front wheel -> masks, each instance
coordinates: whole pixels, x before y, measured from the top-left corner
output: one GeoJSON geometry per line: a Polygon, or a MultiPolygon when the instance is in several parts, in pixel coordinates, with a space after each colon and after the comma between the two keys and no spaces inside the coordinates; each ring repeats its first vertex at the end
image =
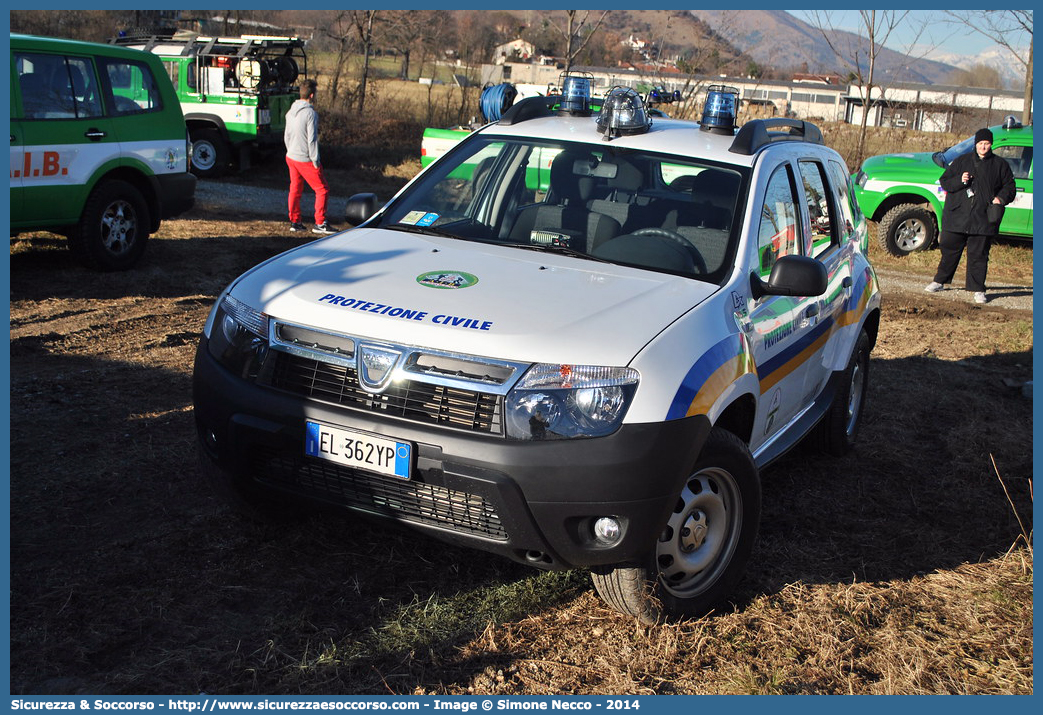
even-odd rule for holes
{"type": "Polygon", "coordinates": [[[672,618],[701,616],[718,606],[729,596],[743,574],[758,532],[761,503],[761,492],[758,471],[747,446],[735,435],[720,428],[713,428],[691,473],[681,488],[674,508],[663,530],[642,565],[626,565],[592,572],[592,580],[600,596],[611,607],[646,624],[653,625],[672,618]]]}
{"type": "Polygon", "coordinates": [[[934,213],[929,204],[901,204],[890,209],[882,218],[877,229],[878,241],[883,249],[892,256],[902,257],[913,252],[926,250],[934,244],[937,234],[937,225],[934,213]]]}

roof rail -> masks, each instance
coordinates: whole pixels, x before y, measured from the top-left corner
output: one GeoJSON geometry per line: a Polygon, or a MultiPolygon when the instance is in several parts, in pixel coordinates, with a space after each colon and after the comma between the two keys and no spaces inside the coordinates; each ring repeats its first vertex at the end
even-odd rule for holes
{"type": "Polygon", "coordinates": [[[535,118],[555,116],[553,108],[561,102],[561,95],[550,95],[525,98],[517,102],[504,113],[497,123],[503,125],[512,125],[535,118]]]}
{"type": "Polygon", "coordinates": [[[148,34],[144,33],[139,34],[129,33],[109,39],[109,44],[126,45],[146,44],[146,50],[151,51],[157,44],[184,45],[183,55],[197,54],[202,55],[232,55],[245,56],[255,50],[275,49],[280,51],[295,48],[303,48],[305,44],[304,40],[295,36],[269,36],[247,35],[229,37],[221,36],[200,35],[196,33],[182,33],[173,31],[169,33],[148,34]]]}
{"type": "Polygon", "coordinates": [[[743,124],[729,148],[729,152],[746,155],[752,155],[766,145],[777,141],[800,141],[818,144],[824,144],[821,132],[817,126],[808,122],[781,117],[762,119],[754,119],[743,124]],[[790,130],[785,132],[776,130],[782,128],[790,130]]]}

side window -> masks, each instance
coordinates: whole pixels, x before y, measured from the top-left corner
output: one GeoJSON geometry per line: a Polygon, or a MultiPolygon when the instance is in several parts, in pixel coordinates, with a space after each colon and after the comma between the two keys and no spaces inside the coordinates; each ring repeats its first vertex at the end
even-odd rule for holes
{"type": "Polygon", "coordinates": [[[1012,146],[1001,146],[993,148],[993,153],[1007,161],[1011,167],[1015,179],[1025,179],[1029,178],[1032,161],[1032,147],[1012,146]]]}
{"type": "Polygon", "coordinates": [[[781,256],[801,253],[797,239],[800,234],[795,186],[790,166],[786,164],[777,168],[770,178],[765,193],[763,206],[760,213],[760,221],[758,239],[759,270],[762,278],[768,277],[775,262],[781,256]]]}
{"type": "Polygon", "coordinates": [[[832,246],[838,244],[833,217],[835,212],[833,207],[834,197],[828,188],[829,184],[824,168],[818,161],[799,161],[799,166],[811,223],[810,227],[811,245],[808,255],[819,257],[832,246]]]}
{"type": "Polygon", "coordinates": [[[197,64],[196,60],[192,60],[187,64],[186,71],[186,81],[189,91],[193,92],[197,92],[197,64]]]}
{"type": "Polygon", "coordinates": [[[843,164],[831,160],[828,164],[834,185],[840,195],[841,203],[839,214],[843,216],[844,222],[843,237],[848,237],[854,229],[854,225],[861,220],[861,213],[855,197],[851,178],[843,164]]]}
{"type": "Polygon", "coordinates": [[[86,58],[26,53],[16,53],[15,58],[23,104],[23,115],[30,119],[67,119],[97,117],[103,113],[96,79],[91,61],[86,58]]]}
{"type": "Polygon", "coordinates": [[[148,66],[143,63],[114,58],[98,58],[103,76],[107,79],[110,99],[115,114],[122,115],[157,111],[162,109],[162,103],[156,79],[148,66]]]}
{"type": "Polygon", "coordinates": [[[179,74],[180,64],[176,61],[168,61],[164,63],[165,67],[172,84],[176,91],[180,91],[179,74]]]}

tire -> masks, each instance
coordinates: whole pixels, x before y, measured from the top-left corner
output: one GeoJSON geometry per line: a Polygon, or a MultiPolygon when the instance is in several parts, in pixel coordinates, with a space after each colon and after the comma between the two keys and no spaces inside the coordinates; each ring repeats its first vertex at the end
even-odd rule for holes
{"type": "Polygon", "coordinates": [[[87,199],[79,224],[69,235],[69,246],[78,261],[90,268],[105,271],[120,271],[129,269],[137,263],[145,250],[150,230],[150,214],[146,203],[141,193],[129,183],[119,180],[108,180],[99,184],[87,199]]]}
{"type": "Polygon", "coordinates": [[[936,218],[929,204],[900,204],[888,210],[879,223],[877,230],[878,241],[883,249],[892,256],[902,257],[913,252],[926,250],[934,244],[938,232],[936,218]]]}
{"type": "Polygon", "coordinates": [[[746,444],[725,429],[714,427],[692,471],[679,493],[677,503],[656,543],[652,544],[643,565],[636,566],[624,565],[591,572],[596,591],[609,606],[648,625],[654,625],[671,619],[704,615],[724,602],[742,577],[758,533],[761,503],[761,492],[758,471],[746,444]]]}
{"type": "Polygon", "coordinates": [[[853,353],[841,379],[829,410],[816,428],[817,443],[822,450],[834,456],[842,456],[851,450],[855,444],[862,419],[868,385],[869,373],[870,339],[864,330],[859,333],[853,353]]]}
{"type": "Polygon", "coordinates": [[[290,522],[300,518],[303,512],[296,505],[285,500],[281,501],[262,492],[251,483],[224,470],[213,461],[202,446],[197,443],[197,460],[199,474],[209,485],[214,495],[241,519],[256,524],[272,524],[290,522]]]}
{"type": "Polygon", "coordinates": [[[192,172],[201,178],[214,178],[224,174],[229,164],[231,155],[231,148],[216,129],[203,129],[192,133],[192,153],[191,164],[192,172]]]}

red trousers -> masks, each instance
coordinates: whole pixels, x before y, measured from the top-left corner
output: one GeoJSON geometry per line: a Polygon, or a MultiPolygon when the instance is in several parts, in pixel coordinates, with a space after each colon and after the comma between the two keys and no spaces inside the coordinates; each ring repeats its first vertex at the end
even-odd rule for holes
{"type": "Polygon", "coordinates": [[[301,223],[301,217],[300,204],[305,182],[311,187],[315,194],[314,216],[316,225],[323,225],[326,221],[326,211],[329,188],[322,171],[321,167],[316,167],[310,162],[302,162],[286,157],[290,178],[288,208],[289,218],[292,223],[301,223]]]}

